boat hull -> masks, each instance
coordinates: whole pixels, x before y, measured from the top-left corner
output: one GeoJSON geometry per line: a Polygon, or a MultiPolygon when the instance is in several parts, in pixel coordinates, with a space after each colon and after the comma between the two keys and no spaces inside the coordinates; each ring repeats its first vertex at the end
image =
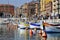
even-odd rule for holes
{"type": "Polygon", "coordinates": [[[36,23],[30,23],[30,28],[40,28],[40,24],[36,23]]]}
{"type": "Polygon", "coordinates": [[[57,25],[56,27],[54,26],[55,27],[49,26],[51,27],[45,27],[45,31],[49,33],[55,32],[53,33],[57,32],[60,32],[60,28],[57,28],[57,25]]]}
{"type": "Polygon", "coordinates": [[[28,29],[29,25],[28,23],[21,22],[23,23],[18,24],[18,27],[21,28],[26,28],[27,27],[28,29]]]}
{"type": "MultiPolygon", "coordinates": [[[[44,27],[45,27],[45,31],[51,33],[60,32],[60,23],[45,23],[47,22],[43,23],[44,27]]],[[[43,27],[42,25],[42,27],[41,30],[43,27]]]]}

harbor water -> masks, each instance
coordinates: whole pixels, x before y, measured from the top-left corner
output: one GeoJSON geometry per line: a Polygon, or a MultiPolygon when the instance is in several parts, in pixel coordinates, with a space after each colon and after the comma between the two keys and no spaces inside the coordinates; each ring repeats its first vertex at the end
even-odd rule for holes
{"type": "MultiPolygon", "coordinates": [[[[32,38],[29,34],[29,30],[22,29],[18,28],[18,29],[13,31],[13,30],[8,31],[7,29],[6,31],[7,28],[5,24],[4,25],[0,25],[0,27],[2,27],[3,27],[3,29],[1,28],[0,30],[0,40],[43,40],[45,39],[43,38],[42,38],[38,35],[40,34],[35,33],[37,34],[33,35],[32,34],[32,38]]],[[[59,40],[60,40],[60,33],[47,33],[47,39],[46,37],[45,40],[59,40]]]]}

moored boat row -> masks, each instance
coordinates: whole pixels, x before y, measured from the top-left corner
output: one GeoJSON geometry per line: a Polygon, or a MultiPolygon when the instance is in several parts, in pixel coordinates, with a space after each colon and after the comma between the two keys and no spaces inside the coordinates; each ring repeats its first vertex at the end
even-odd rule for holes
{"type": "MultiPolygon", "coordinates": [[[[28,23],[25,23],[23,22],[24,24],[22,24],[22,26],[20,26],[20,29],[22,27],[24,28],[24,27],[27,27],[28,24],[28,28],[31,28],[32,29],[33,28],[33,29],[36,28],[36,29],[42,29],[43,30],[44,28],[43,28],[43,25],[44,25],[45,29],[46,32],[60,32],[59,30],[60,30],[60,25],[59,25],[60,23],[45,23],[45,22],[43,23],[43,21],[34,23],[34,22],[30,22],[30,23],[28,22],[28,23]],[[26,24],[24,25],[24,24],[26,24]]],[[[21,24],[20,25],[21,25],[21,24]]]]}

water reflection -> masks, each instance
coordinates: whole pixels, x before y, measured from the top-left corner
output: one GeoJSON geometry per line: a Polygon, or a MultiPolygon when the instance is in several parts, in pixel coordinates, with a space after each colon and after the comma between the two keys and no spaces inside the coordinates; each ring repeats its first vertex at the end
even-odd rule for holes
{"type": "Polygon", "coordinates": [[[22,40],[22,36],[23,36],[24,40],[41,40],[40,36],[37,34],[35,36],[35,34],[31,36],[30,37],[29,33],[30,35],[29,30],[26,30],[20,29],[20,33],[22,34],[19,35],[22,35],[21,38],[22,40]]]}
{"type": "Polygon", "coordinates": [[[25,30],[25,40],[29,40],[29,30],[25,30]]]}
{"type": "Polygon", "coordinates": [[[60,40],[60,33],[49,33],[47,34],[48,36],[47,40],[60,40]]]}
{"type": "Polygon", "coordinates": [[[33,37],[30,37],[29,32],[29,30],[24,30],[24,40],[60,40],[60,33],[47,33],[47,37],[41,37],[40,34],[36,33],[38,34],[31,36],[33,37]]]}
{"type": "Polygon", "coordinates": [[[0,40],[60,40],[60,33],[47,33],[47,38],[43,37],[39,34],[37,33],[32,35],[32,37],[30,37],[29,33],[30,35],[29,30],[24,30],[19,28],[18,30],[10,31],[7,30],[7,25],[3,24],[5,25],[0,25],[0,40]]]}
{"type": "Polygon", "coordinates": [[[60,37],[60,33],[47,33],[48,37],[60,37]]]}

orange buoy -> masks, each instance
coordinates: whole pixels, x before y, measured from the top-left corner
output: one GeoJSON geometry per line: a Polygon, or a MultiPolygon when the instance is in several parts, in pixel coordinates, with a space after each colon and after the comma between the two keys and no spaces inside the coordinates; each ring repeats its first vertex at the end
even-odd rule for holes
{"type": "Polygon", "coordinates": [[[33,34],[33,32],[31,28],[29,34],[30,32],[30,36],[34,35],[33,34]]]}
{"type": "Polygon", "coordinates": [[[42,32],[42,37],[47,37],[47,35],[45,31],[42,32]]]}

